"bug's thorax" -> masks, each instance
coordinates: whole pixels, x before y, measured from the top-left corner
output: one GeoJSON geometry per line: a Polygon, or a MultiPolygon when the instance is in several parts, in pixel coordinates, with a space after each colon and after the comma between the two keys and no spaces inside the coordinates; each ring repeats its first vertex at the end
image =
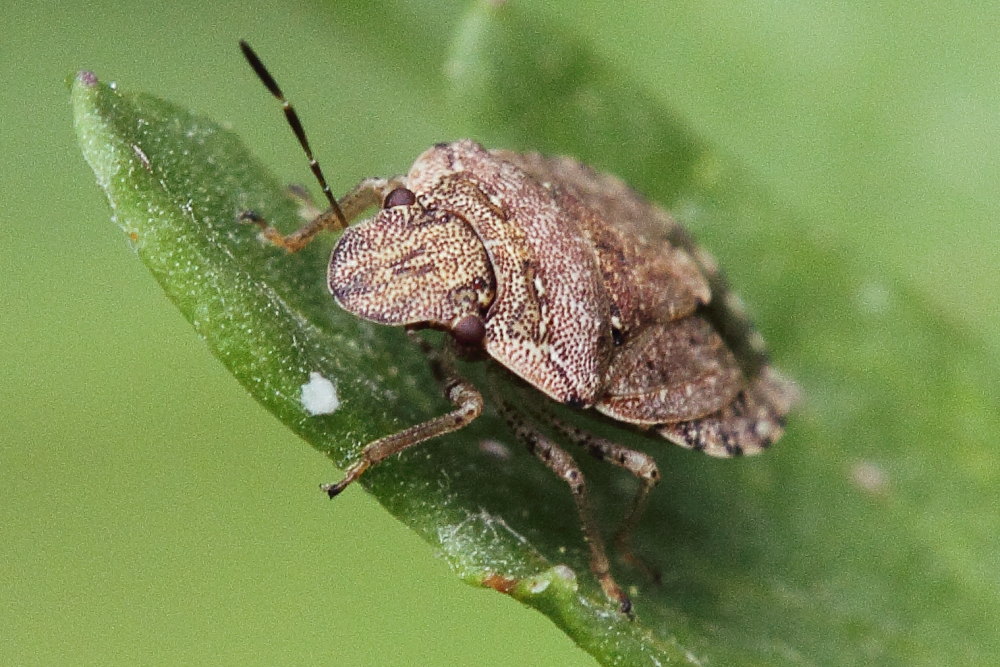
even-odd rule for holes
{"type": "Polygon", "coordinates": [[[582,407],[592,405],[600,391],[612,347],[607,296],[600,281],[594,253],[575,222],[562,212],[551,190],[519,168],[469,140],[434,146],[416,160],[407,178],[411,188],[426,192],[430,204],[462,215],[482,241],[496,279],[496,296],[486,319],[485,349],[493,359],[554,399],[582,407]]]}

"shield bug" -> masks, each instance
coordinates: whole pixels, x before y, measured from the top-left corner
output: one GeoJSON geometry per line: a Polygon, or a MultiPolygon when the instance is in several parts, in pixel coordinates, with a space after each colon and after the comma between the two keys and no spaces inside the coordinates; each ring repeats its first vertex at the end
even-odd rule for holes
{"type": "MultiPolygon", "coordinates": [[[[769,364],[761,340],[709,254],[699,248],[669,214],[640,196],[620,180],[571,159],[487,149],[469,140],[434,145],[416,159],[406,176],[366,179],[340,200],[333,197],[293,108],[253,50],[241,41],[243,54],[266,87],[280,102],[330,206],[287,237],[250,211],[240,217],[259,226],[264,239],[291,252],[301,249],[323,230],[343,231],[330,256],[328,287],[341,308],[369,321],[415,329],[431,327],[450,333],[450,343],[440,350],[417,338],[454,410],[366,445],[340,482],[323,487],[332,498],[382,460],[409,447],[466,426],[480,415],[485,403],[478,389],[455,372],[454,356],[483,358],[497,372],[555,403],[600,414],[620,424],[714,456],[728,457],[759,452],[779,438],[796,390],[769,364]],[[373,218],[348,225],[371,207],[379,207],[373,218]]],[[[571,488],[590,553],[590,566],[606,595],[628,614],[632,603],[611,574],[606,548],[591,512],[584,477],[571,456],[535,424],[542,422],[599,459],[623,468],[639,480],[639,490],[613,542],[623,557],[638,564],[627,543],[660,473],[650,455],[596,436],[556,418],[535,399],[516,406],[497,395],[496,407],[520,441],[571,488]]]]}

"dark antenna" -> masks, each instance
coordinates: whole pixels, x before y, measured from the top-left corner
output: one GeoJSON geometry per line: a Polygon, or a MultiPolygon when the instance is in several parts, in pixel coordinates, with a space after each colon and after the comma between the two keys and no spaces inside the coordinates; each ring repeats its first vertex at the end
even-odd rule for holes
{"type": "Polygon", "coordinates": [[[348,224],[342,210],[328,185],[318,162],[314,157],[298,115],[286,98],[275,80],[266,68],[258,56],[245,40],[240,40],[239,44],[243,54],[253,70],[271,94],[282,103],[282,107],[287,120],[309,160],[310,167],[314,175],[321,186],[324,194],[327,199],[334,214],[342,228],[346,228],[348,224]]]}

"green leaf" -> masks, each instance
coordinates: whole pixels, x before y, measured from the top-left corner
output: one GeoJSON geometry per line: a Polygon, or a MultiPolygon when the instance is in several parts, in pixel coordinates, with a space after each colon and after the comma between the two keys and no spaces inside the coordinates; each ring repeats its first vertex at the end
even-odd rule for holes
{"type": "MultiPolygon", "coordinates": [[[[293,256],[261,242],[254,231],[236,222],[237,213],[251,208],[287,229],[298,224],[296,208],[281,186],[247,152],[236,137],[214,123],[150,96],[126,94],[83,73],[74,82],[72,95],[77,131],[83,151],[110,203],[114,217],[154,276],[220,359],[255,398],[311,444],[329,455],[342,467],[357,455],[363,443],[448,410],[417,349],[411,349],[401,331],[364,324],[334,306],[325,287],[326,257],[319,244],[293,256]],[[335,383],[341,406],[331,415],[310,416],[304,408],[300,391],[315,371],[335,383]]],[[[574,515],[567,487],[525,455],[505,460],[512,440],[495,416],[488,415],[459,435],[406,453],[369,471],[361,481],[388,509],[438,548],[459,575],[467,582],[499,588],[561,620],[588,649],[605,655],[679,657],[682,651],[671,642],[652,639],[646,629],[611,609],[590,576],[578,526],[564,517],[574,515]]]]}
{"type": "MultiPolygon", "coordinates": [[[[781,367],[801,381],[808,400],[775,450],[752,460],[720,461],[620,433],[616,436],[655,454],[664,473],[636,544],[665,574],[659,587],[619,565],[618,580],[633,585],[638,621],[629,622],[610,609],[592,578],[566,487],[519,450],[496,416],[488,415],[463,432],[405,453],[367,473],[362,482],[390,511],[438,548],[463,580],[499,589],[547,614],[588,652],[607,664],[985,664],[1000,648],[995,626],[1000,567],[995,543],[996,509],[980,505],[1000,481],[991,438],[1000,432],[996,361],[979,341],[944,322],[898,278],[855,263],[822,222],[796,218],[774,204],[721,153],[700,141],[653,98],[571,38],[514,10],[482,5],[462,24],[448,68],[457,128],[491,145],[571,154],[620,174],[672,209],[715,251],[752,307],[781,367]]],[[[249,392],[303,438],[344,467],[367,441],[447,410],[420,356],[397,330],[366,325],[335,308],[325,289],[326,249],[321,242],[294,257],[262,243],[234,217],[251,208],[287,231],[299,224],[294,204],[230,131],[154,97],[124,93],[80,74],[71,93],[79,141],[120,225],[165,291],[249,392]],[[341,406],[331,415],[309,416],[301,403],[301,388],[314,371],[335,382],[341,406]]],[[[632,480],[581,457],[604,526],[609,532],[627,505],[632,480]]]]}

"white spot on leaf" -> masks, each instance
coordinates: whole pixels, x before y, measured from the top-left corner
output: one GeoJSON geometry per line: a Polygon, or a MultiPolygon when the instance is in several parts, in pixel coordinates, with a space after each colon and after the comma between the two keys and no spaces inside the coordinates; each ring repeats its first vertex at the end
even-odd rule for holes
{"type": "Polygon", "coordinates": [[[309,381],[301,386],[301,401],[305,410],[312,416],[331,414],[339,408],[340,402],[334,383],[317,372],[310,372],[309,381]]]}
{"type": "Polygon", "coordinates": [[[529,590],[533,594],[539,594],[543,592],[548,588],[551,583],[551,581],[547,579],[537,579],[531,583],[529,590]]]}

